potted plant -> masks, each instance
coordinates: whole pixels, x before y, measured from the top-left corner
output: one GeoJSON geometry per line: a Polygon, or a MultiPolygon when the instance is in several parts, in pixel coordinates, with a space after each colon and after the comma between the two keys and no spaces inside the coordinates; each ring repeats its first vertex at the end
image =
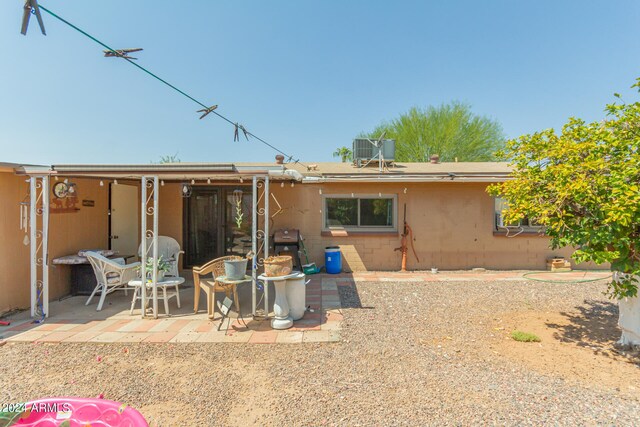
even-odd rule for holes
{"type": "MultiPolygon", "coordinates": [[[[168,261],[164,260],[162,256],[159,256],[157,263],[157,281],[162,281],[166,272],[170,271],[170,265],[168,261]]],[[[145,275],[148,280],[152,280],[153,271],[154,265],[154,257],[147,257],[146,264],[144,268],[145,275]]],[[[138,267],[138,271],[140,271],[142,266],[138,267]]]]}
{"type": "Polygon", "coordinates": [[[246,273],[247,265],[248,260],[253,258],[254,255],[253,252],[249,252],[245,257],[236,256],[230,257],[224,261],[225,275],[228,280],[240,280],[244,279],[246,273]]]}

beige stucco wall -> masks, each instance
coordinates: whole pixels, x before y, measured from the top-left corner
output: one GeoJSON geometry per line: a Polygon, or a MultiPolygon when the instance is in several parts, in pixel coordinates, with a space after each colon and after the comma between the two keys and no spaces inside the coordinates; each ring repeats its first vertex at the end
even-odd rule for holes
{"type": "Polygon", "coordinates": [[[19,231],[20,212],[19,204],[25,196],[28,186],[24,177],[20,177],[8,172],[0,172],[0,275],[0,314],[14,308],[25,307],[29,306],[30,297],[29,286],[29,247],[23,244],[24,234],[19,231]]]}
{"type": "MultiPolygon", "coordinates": [[[[23,244],[25,233],[19,229],[19,203],[27,196],[28,186],[25,176],[17,176],[12,173],[2,172],[0,176],[0,234],[2,238],[0,245],[0,313],[19,308],[28,308],[30,304],[30,247],[23,244]]],[[[73,253],[83,248],[96,248],[105,247],[108,243],[108,193],[107,186],[100,187],[98,180],[73,179],[77,186],[79,200],[87,199],[95,201],[95,207],[79,206],[80,210],[74,213],[50,213],[49,234],[49,265],[51,259],[73,253]]],[[[49,271],[50,277],[49,293],[51,299],[56,299],[69,293],[69,268],[64,266],[51,266],[49,271]]],[[[56,183],[52,179],[51,186],[56,183]]]]}
{"type": "Polygon", "coordinates": [[[486,183],[441,183],[372,184],[364,183],[334,183],[288,186],[272,185],[272,191],[284,210],[273,219],[273,228],[287,227],[300,229],[305,239],[310,259],[320,265],[324,264],[324,247],[332,245],[341,246],[344,268],[353,271],[378,270],[399,270],[401,263],[400,252],[393,249],[400,246],[401,239],[400,234],[368,235],[341,237],[321,235],[323,217],[322,195],[339,194],[397,194],[398,220],[401,231],[403,206],[407,203],[407,220],[414,232],[414,245],[421,262],[416,261],[411,252],[408,258],[408,269],[427,269],[434,267],[445,270],[481,267],[492,269],[546,269],[546,258],[555,255],[570,256],[571,250],[551,251],[548,246],[548,238],[536,236],[522,236],[511,238],[493,235],[494,201],[485,191],[486,183]]]}

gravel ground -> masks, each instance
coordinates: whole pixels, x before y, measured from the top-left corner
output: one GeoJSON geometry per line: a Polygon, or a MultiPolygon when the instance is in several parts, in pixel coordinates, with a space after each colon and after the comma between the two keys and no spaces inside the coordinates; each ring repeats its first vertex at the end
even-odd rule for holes
{"type": "MultiPolygon", "coordinates": [[[[535,371],[490,350],[496,339],[492,321],[501,313],[529,310],[566,311],[594,300],[608,303],[602,294],[604,283],[560,284],[504,281],[498,282],[400,283],[359,283],[351,287],[339,287],[344,306],[343,341],[338,343],[279,345],[214,344],[137,345],[99,344],[10,344],[0,348],[0,403],[22,401],[38,397],[60,395],[96,396],[102,393],[108,398],[125,402],[139,409],[155,426],[274,425],[467,425],[471,424],[526,425],[637,425],[640,415],[640,395],[535,371]]],[[[640,369],[634,370],[640,382],[640,369]]]]}

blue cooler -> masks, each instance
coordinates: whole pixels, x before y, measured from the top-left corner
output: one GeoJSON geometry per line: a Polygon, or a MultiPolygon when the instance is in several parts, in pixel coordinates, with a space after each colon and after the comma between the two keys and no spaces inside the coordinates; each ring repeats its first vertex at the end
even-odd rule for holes
{"type": "Polygon", "coordinates": [[[339,274],[342,269],[341,255],[340,248],[336,246],[325,247],[325,264],[326,272],[330,274],[339,274]]]}

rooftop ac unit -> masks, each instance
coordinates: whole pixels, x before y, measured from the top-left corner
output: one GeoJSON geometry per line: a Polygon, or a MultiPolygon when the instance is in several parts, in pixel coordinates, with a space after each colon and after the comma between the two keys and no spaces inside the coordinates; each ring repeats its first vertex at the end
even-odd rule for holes
{"type": "Polygon", "coordinates": [[[361,138],[356,138],[353,142],[353,158],[356,163],[368,162],[375,159],[380,159],[380,151],[382,151],[382,156],[385,162],[395,161],[395,140],[388,139],[380,140],[361,138]]]}

